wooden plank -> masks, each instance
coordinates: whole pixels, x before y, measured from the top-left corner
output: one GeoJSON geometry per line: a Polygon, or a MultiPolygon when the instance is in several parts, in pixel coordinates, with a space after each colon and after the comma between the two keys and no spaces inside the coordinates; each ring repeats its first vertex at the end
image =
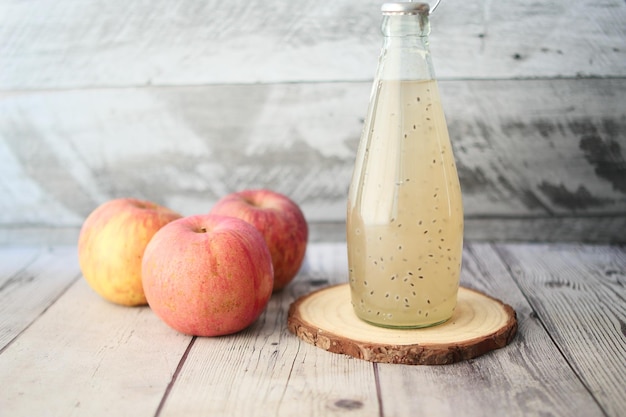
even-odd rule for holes
{"type": "Polygon", "coordinates": [[[38,255],[41,249],[37,247],[29,246],[0,246],[0,286],[4,286],[13,276],[32,262],[38,255]]]}
{"type": "Polygon", "coordinates": [[[626,275],[626,252],[621,247],[600,246],[527,244],[523,245],[501,245],[497,246],[516,281],[541,321],[572,367],[609,416],[626,416],[626,398],[623,394],[626,377],[626,340],[623,335],[626,328],[626,293],[623,282],[626,275]]]}
{"type": "MultiPolygon", "coordinates": [[[[558,217],[554,216],[542,217],[537,216],[519,217],[510,216],[502,217],[493,216],[489,217],[478,217],[470,215],[465,216],[465,223],[464,238],[466,242],[494,241],[523,242],[553,242],[624,243],[626,238],[626,216],[622,215],[596,217],[592,216],[587,217],[567,216],[558,217]]],[[[346,242],[345,221],[335,222],[317,222],[310,224],[309,242],[346,242]]]]}
{"type": "MultiPolygon", "coordinates": [[[[309,222],[344,221],[346,195],[368,95],[369,83],[324,83],[109,90],[81,90],[65,92],[17,94],[0,98],[0,190],[4,196],[0,201],[0,226],[19,239],[19,230],[40,227],[79,227],[90,211],[109,198],[129,195],[161,202],[185,214],[205,213],[221,195],[244,188],[267,187],[289,195],[302,206],[309,222]],[[241,124],[241,114],[245,114],[248,122],[241,124]]],[[[440,83],[461,179],[466,218],[543,218],[567,216],[577,217],[622,217],[626,210],[626,79],[598,79],[590,80],[454,81],[440,83]]]]}
{"type": "Polygon", "coordinates": [[[469,241],[554,242],[619,243],[626,243],[626,216],[619,214],[613,216],[599,216],[579,217],[575,216],[551,217],[533,217],[517,218],[513,217],[467,218],[465,222],[465,239],[469,241]]]}
{"type": "Polygon", "coordinates": [[[58,246],[77,245],[80,229],[79,225],[66,227],[44,226],[6,225],[0,226],[0,248],[7,248],[13,245],[22,246],[39,246],[43,245],[58,246]]]}
{"type": "Polygon", "coordinates": [[[480,290],[509,304],[516,310],[519,323],[518,334],[509,346],[472,360],[445,367],[435,367],[397,368],[393,365],[379,364],[378,369],[384,415],[482,416],[491,415],[523,416],[544,414],[568,416],[573,415],[602,416],[603,412],[569,366],[533,312],[497,253],[488,244],[472,244],[465,247],[461,280],[463,285],[480,290]]]}
{"type": "MultiPolygon", "coordinates": [[[[552,216],[544,217],[475,217],[470,215],[465,218],[464,238],[466,242],[492,241],[527,242],[579,242],[596,244],[601,243],[625,243],[626,217],[622,216],[556,217],[552,216]]],[[[0,225],[0,245],[15,244],[39,245],[43,243],[62,245],[75,245],[78,240],[80,226],[68,227],[24,227],[3,230],[0,225]]],[[[346,242],[345,221],[309,221],[309,243],[346,242]]]]}
{"type": "Polygon", "coordinates": [[[298,297],[321,286],[346,280],[346,253],[342,244],[309,245],[305,263],[297,278],[283,291],[273,296],[268,307],[259,320],[249,328],[238,334],[219,338],[197,338],[189,353],[159,416],[198,415],[250,416],[290,416],[302,414],[313,416],[326,416],[343,415],[350,410],[365,415],[375,415],[379,411],[373,369],[370,363],[353,359],[343,355],[334,355],[302,342],[286,329],[286,317],[289,304],[298,297]]]}
{"type": "Polygon", "coordinates": [[[307,216],[310,220],[327,218],[345,210],[344,194],[352,167],[353,149],[345,142],[358,142],[362,114],[365,110],[369,86],[348,84],[325,85],[215,86],[193,89],[106,90],[12,96],[0,101],[0,137],[0,161],[6,174],[0,177],[0,188],[7,197],[0,202],[0,221],[16,225],[41,224],[78,225],[96,205],[113,196],[132,195],[161,202],[184,213],[207,212],[217,199],[228,192],[245,187],[268,186],[291,196],[294,200],[307,206],[307,216]],[[241,114],[246,115],[247,123],[242,123],[241,114]],[[40,208],[46,205],[45,216],[40,208]],[[353,104],[360,101],[357,110],[353,104]]]}
{"type": "Polygon", "coordinates": [[[618,0],[596,2],[557,0],[533,3],[509,1],[489,1],[469,2],[461,0],[448,0],[442,2],[432,18],[431,46],[438,75],[443,78],[500,78],[614,76],[623,76],[625,59],[623,22],[626,15],[626,5],[618,0]]]}
{"type": "Polygon", "coordinates": [[[622,129],[626,127],[626,94],[617,92],[626,87],[625,80],[560,80],[548,81],[528,80],[520,81],[442,83],[442,92],[461,179],[462,190],[468,201],[466,213],[480,215],[493,214],[519,215],[526,211],[536,213],[540,207],[553,216],[565,215],[609,213],[623,215],[626,211],[626,135],[622,129]],[[521,204],[514,203],[505,211],[501,210],[500,200],[518,200],[521,204]],[[604,106],[604,99],[614,107],[604,106]]]}
{"type": "Polygon", "coordinates": [[[27,249],[18,249],[2,250],[2,258],[9,256],[16,257],[5,261],[10,264],[1,268],[8,272],[15,271],[9,275],[0,275],[0,352],[6,348],[11,342],[46,310],[65,291],[68,286],[80,276],[80,272],[77,261],[76,247],[56,247],[36,251],[37,257],[33,260],[34,251],[27,249]]]}
{"type": "MultiPolygon", "coordinates": [[[[179,362],[190,342],[190,338],[179,334],[168,328],[146,307],[130,308],[114,305],[99,298],[81,278],[0,355],[0,380],[7,382],[0,391],[0,402],[3,414],[14,416],[56,415],[89,416],[113,415],[138,417],[153,416],[179,362]]],[[[67,257],[59,256],[67,265],[72,264],[67,257]]],[[[74,276],[70,267],[65,273],[74,276]]]]}
{"type": "MultiPolygon", "coordinates": [[[[181,209],[200,211],[225,192],[245,186],[271,186],[289,194],[302,203],[310,205],[309,216],[315,219],[334,219],[344,215],[345,199],[370,84],[337,84],[230,86],[178,89],[74,91],[65,93],[16,95],[0,100],[0,132],[5,140],[0,155],[5,165],[1,186],[8,196],[2,216],[3,222],[30,223],[55,218],[55,223],[74,224],[98,202],[113,195],[135,194],[164,201],[181,209]],[[249,124],[241,125],[241,113],[250,116],[249,124]],[[35,208],[45,202],[47,217],[35,208]]],[[[623,210],[625,203],[623,177],[626,142],[625,123],[626,82],[622,80],[553,80],[549,81],[504,81],[442,82],[441,87],[469,214],[520,214],[549,212],[614,212],[623,210]],[[571,106],[586,100],[589,104],[571,106]]]]}
{"type": "MultiPolygon", "coordinates": [[[[380,2],[347,0],[308,3],[253,0],[198,4],[192,0],[156,0],[150,2],[115,0],[103,4],[96,1],[33,1],[5,0],[0,6],[0,36],[3,46],[0,54],[3,70],[0,74],[0,90],[67,88],[102,86],[190,85],[233,83],[370,80],[373,76],[380,45],[380,2]]],[[[603,76],[626,76],[623,23],[626,18],[626,5],[620,0],[597,2],[561,0],[532,4],[509,2],[446,0],[433,16],[431,42],[437,70],[441,79],[603,76]]]]}

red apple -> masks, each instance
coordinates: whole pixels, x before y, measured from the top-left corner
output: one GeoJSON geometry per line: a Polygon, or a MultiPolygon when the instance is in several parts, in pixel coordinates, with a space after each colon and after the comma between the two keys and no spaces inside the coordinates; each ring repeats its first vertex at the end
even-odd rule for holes
{"type": "Polygon", "coordinates": [[[272,294],[273,278],[271,256],[262,236],[253,226],[237,218],[204,214],[187,217],[172,222],[155,234],[145,251],[142,270],[144,290],[150,307],[169,326],[182,333],[198,336],[214,336],[230,334],[244,329],[258,318],[266,306],[272,294]]]}
{"type": "Polygon", "coordinates": [[[146,246],[156,232],[166,224],[182,216],[167,208],[151,202],[130,198],[121,198],[106,202],[95,209],[86,219],[82,226],[78,243],[79,264],[84,277],[89,284],[100,296],[114,303],[130,306],[143,305],[147,303],[142,286],[141,271],[142,259],[146,246]]]}
{"type": "Polygon", "coordinates": [[[215,204],[210,213],[235,217],[242,219],[256,227],[262,234],[271,253],[274,270],[274,292],[281,290],[293,280],[300,268],[305,255],[308,237],[308,226],[303,214],[298,205],[287,197],[279,193],[264,189],[246,190],[225,196],[215,204]]]}

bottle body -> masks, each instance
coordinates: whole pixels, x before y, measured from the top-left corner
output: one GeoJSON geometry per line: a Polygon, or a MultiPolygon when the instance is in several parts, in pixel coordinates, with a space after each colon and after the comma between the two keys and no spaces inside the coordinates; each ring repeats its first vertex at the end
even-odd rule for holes
{"type": "Polygon", "coordinates": [[[353,307],[357,316],[366,321],[380,326],[410,328],[430,326],[443,322],[451,317],[456,306],[463,242],[463,212],[460,186],[437,83],[433,76],[427,49],[409,44],[402,38],[400,50],[394,51],[394,45],[384,45],[357,156],[348,198],[347,229],[349,279],[353,307]],[[417,66],[427,71],[415,71],[415,65],[404,61],[417,57],[425,61],[417,66]]]}

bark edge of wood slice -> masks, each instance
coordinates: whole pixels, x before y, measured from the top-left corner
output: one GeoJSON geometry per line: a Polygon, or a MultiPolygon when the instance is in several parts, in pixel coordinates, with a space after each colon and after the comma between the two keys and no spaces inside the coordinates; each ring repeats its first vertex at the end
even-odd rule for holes
{"type": "Polygon", "coordinates": [[[497,299],[476,290],[463,287],[459,289],[457,306],[454,315],[446,322],[436,326],[418,329],[392,329],[375,326],[360,320],[353,311],[348,284],[339,284],[316,290],[297,299],[290,305],[287,322],[289,331],[304,341],[330,352],[344,354],[372,362],[393,363],[412,365],[438,365],[449,364],[473,358],[503,347],[512,341],[517,331],[517,319],[515,310],[510,306],[497,299]]]}

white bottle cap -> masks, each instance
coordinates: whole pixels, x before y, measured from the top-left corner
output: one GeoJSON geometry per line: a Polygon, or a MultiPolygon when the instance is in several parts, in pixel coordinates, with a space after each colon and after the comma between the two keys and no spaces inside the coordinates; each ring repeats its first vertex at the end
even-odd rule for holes
{"type": "Polygon", "coordinates": [[[403,14],[416,15],[416,14],[429,15],[430,7],[428,3],[416,2],[395,2],[391,3],[384,3],[381,8],[381,12],[385,15],[396,14],[403,14]]]}

